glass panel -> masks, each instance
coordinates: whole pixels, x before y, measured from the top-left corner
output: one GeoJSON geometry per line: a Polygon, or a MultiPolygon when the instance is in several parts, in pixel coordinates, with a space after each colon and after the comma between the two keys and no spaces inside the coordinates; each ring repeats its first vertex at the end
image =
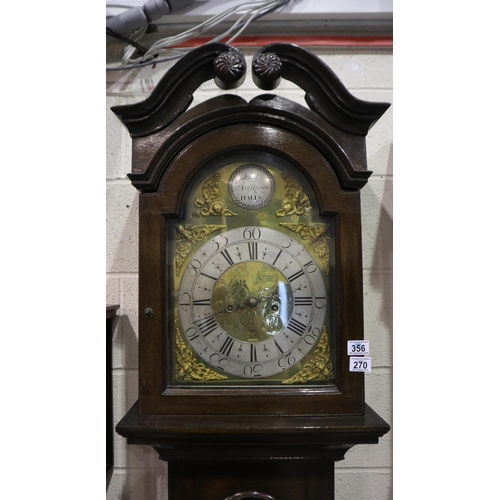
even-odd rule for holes
{"type": "Polygon", "coordinates": [[[180,220],[167,220],[167,240],[169,260],[167,282],[173,285],[167,304],[175,311],[167,328],[171,372],[168,377],[168,386],[253,386],[258,385],[303,386],[333,384],[334,336],[333,284],[334,272],[333,219],[320,215],[312,188],[298,167],[285,159],[266,152],[241,151],[219,156],[200,168],[185,195],[180,220]]]}

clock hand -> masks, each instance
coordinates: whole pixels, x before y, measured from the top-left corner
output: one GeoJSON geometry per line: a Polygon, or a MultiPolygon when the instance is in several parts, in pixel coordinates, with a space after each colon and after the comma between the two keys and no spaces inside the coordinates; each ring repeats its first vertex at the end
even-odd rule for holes
{"type": "Polygon", "coordinates": [[[215,316],[223,314],[230,314],[238,311],[245,308],[246,306],[247,305],[235,304],[236,305],[229,304],[226,308],[222,309],[218,312],[214,312],[213,316],[215,316]]]}

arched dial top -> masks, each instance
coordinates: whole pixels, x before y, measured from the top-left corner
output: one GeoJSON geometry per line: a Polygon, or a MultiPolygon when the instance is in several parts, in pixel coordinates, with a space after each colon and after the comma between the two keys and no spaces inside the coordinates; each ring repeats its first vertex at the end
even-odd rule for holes
{"type": "Polygon", "coordinates": [[[325,321],[326,301],[325,285],[318,265],[302,244],[284,233],[266,227],[246,226],[224,232],[204,244],[193,256],[182,277],[178,293],[178,311],[180,324],[185,337],[194,352],[214,369],[238,378],[261,379],[279,374],[299,363],[317,344],[325,321]]]}

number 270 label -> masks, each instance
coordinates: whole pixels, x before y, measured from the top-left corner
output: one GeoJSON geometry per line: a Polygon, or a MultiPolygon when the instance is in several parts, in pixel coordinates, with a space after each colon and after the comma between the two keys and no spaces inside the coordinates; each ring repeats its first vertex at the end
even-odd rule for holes
{"type": "Polygon", "coordinates": [[[349,371],[354,372],[371,372],[371,357],[350,357],[349,360],[349,371]]]}

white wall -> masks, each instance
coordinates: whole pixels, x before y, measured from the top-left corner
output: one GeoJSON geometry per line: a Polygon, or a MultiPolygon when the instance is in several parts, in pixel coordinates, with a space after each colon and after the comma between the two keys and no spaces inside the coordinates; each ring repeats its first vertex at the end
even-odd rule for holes
{"type": "MultiPolygon", "coordinates": [[[[126,177],[131,168],[131,140],[127,131],[110,110],[111,106],[141,101],[146,98],[169,66],[161,63],[156,69],[135,70],[124,75],[120,72],[107,75],[107,304],[120,304],[114,338],[113,359],[114,421],[118,422],[137,399],[138,303],[138,256],[137,252],[138,230],[138,193],[126,177]]],[[[366,375],[366,402],[388,422],[392,424],[392,201],[392,106],[367,135],[368,168],[374,172],[362,192],[364,263],[365,337],[370,340],[373,371],[366,375]]],[[[392,430],[376,445],[358,445],[347,453],[344,461],[337,463],[336,482],[336,500],[392,500],[392,430]]],[[[392,102],[392,51],[388,49],[359,49],[317,48],[312,50],[330,66],[354,95],[365,100],[392,102]]],[[[147,446],[129,445],[115,433],[115,469],[106,500],[167,500],[167,464],[159,460],[155,451],[147,446]]],[[[274,92],[303,104],[303,91],[289,82],[284,81],[274,92]]],[[[248,76],[243,86],[232,92],[248,99],[262,93],[248,76]]],[[[195,93],[194,105],[222,92],[210,82],[195,93]]],[[[256,49],[244,49],[249,62],[256,49]]]]}

